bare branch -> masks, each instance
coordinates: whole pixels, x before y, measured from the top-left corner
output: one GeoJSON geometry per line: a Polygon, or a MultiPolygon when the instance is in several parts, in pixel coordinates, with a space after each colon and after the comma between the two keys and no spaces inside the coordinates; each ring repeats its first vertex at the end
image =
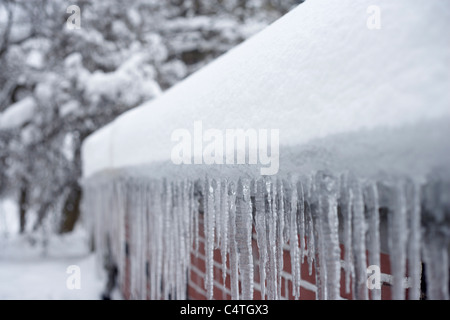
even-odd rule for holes
{"type": "Polygon", "coordinates": [[[13,21],[13,16],[12,1],[10,0],[6,0],[4,3],[7,13],[7,17],[6,26],[2,36],[3,40],[1,45],[0,48],[0,60],[4,54],[5,54],[8,48],[10,35],[13,21]]]}

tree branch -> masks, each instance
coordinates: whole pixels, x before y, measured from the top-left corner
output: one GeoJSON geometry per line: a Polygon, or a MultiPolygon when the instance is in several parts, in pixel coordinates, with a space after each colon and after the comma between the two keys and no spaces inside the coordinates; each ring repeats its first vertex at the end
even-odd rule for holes
{"type": "Polygon", "coordinates": [[[7,11],[7,19],[6,26],[5,30],[3,34],[3,39],[2,43],[0,47],[0,59],[6,52],[8,48],[9,44],[9,40],[12,26],[13,18],[13,11],[11,7],[11,5],[12,1],[8,0],[4,2],[5,7],[7,11]]]}

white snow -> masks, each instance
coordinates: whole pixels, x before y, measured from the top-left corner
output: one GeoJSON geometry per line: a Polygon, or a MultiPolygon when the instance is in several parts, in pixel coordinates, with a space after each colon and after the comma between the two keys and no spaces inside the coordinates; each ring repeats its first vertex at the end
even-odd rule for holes
{"type": "Polygon", "coordinates": [[[51,237],[47,251],[47,255],[43,256],[42,244],[38,243],[31,244],[27,237],[23,237],[16,234],[7,238],[1,235],[0,267],[0,299],[14,300],[18,299],[37,300],[55,299],[59,300],[72,299],[100,299],[105,284],[104,275],[98,272],[94,255],[90,253],[86,244],[80,234],[75,233],[64,237],[51,237]],[[67,268],[72,265],[80,267],[80,289],[68,289],[66,282],[71,274],[67,273],[67,268]]]}
{"type": "MultiPolygon", "coordinates": [[[[340,299],[341,267],[345,268],[345,288],[348,292],[351,284],[354,299],[368,299],[367,262],[377,264],[381,250],[391,255],[393,299],[405,299],[404,280],[406,268],[411,268],[411,298],[419,298],[420,252],[426,264],[427,293],[431,299],[448,299],[448,229],[443,215],[448,205],[448,185],[450,118],[449,97],[450,69],[441,67],[450,59],[450,46],[441,33],[450,25],[450,8],[439,1],[379,1],[382,16],[380,30],[369,30],[366,25],[368,1],[308,1],[257,35],[169,90],[160,98],[129,111],[88,138],[83,145],[84,216],[96,231],[98,254],[103,255],[105,234],[111,235],[114,256],[123,264],[124,213],[130,213],[131,298],[143,298],[143,271],[148,248],[152,258],[149,267],[152,299],[184,299],[189,257],[186,253],[193,239],[198,242],[198,211],[193,209],[199,203],[195,192],[201,194],[204,222],[206,274],[204,283],[208,298],[214,298],[214,248],[229,254],[231,299],[253,299],[255,270],[267,282],[259,286],[270,300],[282,298],[283,249],[290,252],[294,296],[298,299],[302,283],[300,262],[306,257],[310,273],[315,270],[315,290],[317,299],[340,299]],[[245,165],[234,175],[224,166],[191,166],[170,164],[171,134],[176,129],[192,130],[195,121],[202,121],[205,129],[280,129],[280,172],[278,176],[262,178],[245,165]],[[384,230],[387,222],[374,214],[381,206],[388,209],[388,231],[384,230]],[[252,246],[253,226],[256,230],[257,250],[252,246]],[[345,246],[344,264],[340,258],[340,242],[345,246]],[[419,210],[419,204],[428,205],[427,210],[419,210]],[[253,201],[256,210],[253,222],[253,201]]],[[[379,292],[372,295],[372,299],[382,298],[379,292]]]]}
{"type": "Polygon", "coordinates": [[[26,60],[25,63],[29,66],[36,69],[42,69],[44,66],[44,57],[43,53],[37,50],[32,50],[28,55],[26,60]]]}
{"type": "Polygon", "coordinates": [[[0,115],[0,129],[10,129],[17,128],[23,125],[27,122],[31,120],[35,112],[36,106],[34,99],[31,97],[27,97],[11,105],[4,111],[0,115]]]}
{"type": "MultiPolygon", "coordinates": [[[[204,129],[251,128],[280,128],[280,146],[299,146],[319,138],[328,137],[338,133],[357,133],[363,130],[401,128],[427,122],[427,127],[437,130],[432,122],[438,119],[450,120],[449,96],[450,78],[449,69],[441,67],[450,59],[450,46],[441,32],[449,27],[450,9],[440,1],[382,1],[378,3],[382,17],[380,30],[369,30],[365,24],[369,16],[366,11],[371,2],[349,0],[336,2],[323,0],[306,2],[258,34],[166,92],[163,96],[126,113],[100,133],[88,138],[83,149],[83,175],[87,177],[98,171],[170,160],[171,148],[170,134],[177,128],[192,130],[194,121],[203,120],[204,129]],[[98,144],[109,144],[110,155],[98,156],[98,144]],[[100,157],[105,161],[98,163],[100,157]]],[[[429,129],[425,134],[426,144],[434,140],[429,129]]],[[[389,141],[395,145],[404,145],[406,141],[396,142],[394,134],[389,141]]],[[[405,144],[414,147],[418,143],[410,138],[405,144]]],[[[384,150],[382,144],[377,150],[384,150]]]]}
{"type": "MultiPolygon", "coordinates": [[[[79,225],[72,233],[61,236],[54,235],[48,236],[48,245],[44,251],[42,243],[43,239],[41,234],[18,235],[19,226],[16,206],[13,201],[7,199],[0,202],[0,300],[7,300],[23,299],[28,300],[40,300],[55,299],[59,300],[72,299],[100,299],[105,285],[105,275],[96,263],[94,255],[90,252],[86,232],[79,225]],[[67,273],[67,268],[73,265],[78,266],[80,271],[80,289],[68,289],[66,282],[71,274],[67,273]]],[[[120,296],[115,290],[114,298],[119,300],[120,296]]]]}
{"type": "Polygon", "coordinates": [[[150,58],[148,54],[139,53],[132,56],[127,60],[115,71],[110,73],[106,73],[99,71],[94,72],[91,76],[87,78],[86,89],[88,94],[98,97],[104,95],[110,98],[122,99],[128,105],[132,105],[136,104],[142,94],[145,99],[149,99],[160,93],[160,88],[154,80],[155,71],[152,65],[144,63],[150,58]]]}
{"type": "Polygon", "coordinates": [[[73,161],[74,155],[74,138],[75,140],[73,133],[68,132],[64,137],[64,139],[61,148],[62,152],[68,161],[73,161]]]}
{"type": "Polygon", "coordinates": [[[15,234],[19,232],[19,223],[17,207],[14,201],[7,199],[2,200],[4,201],[0,201],[0,235],[4,235],[15,234]]]}
{"type": "Polygon", "coordinates": [[[74,100],[73,100],[63,104],[60,108],[60,113],[62,117],[64,117],[72,113],[74,113],[81,108],[78,102],[74,100]]]}

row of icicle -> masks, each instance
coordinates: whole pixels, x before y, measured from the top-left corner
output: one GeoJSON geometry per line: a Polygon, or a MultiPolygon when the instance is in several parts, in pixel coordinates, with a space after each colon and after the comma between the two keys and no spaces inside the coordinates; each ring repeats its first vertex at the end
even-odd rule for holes
{"type": "MultiPolygon", "coordinates": [[[[291,263],[293,296],[300,299],[301,267],[306,261],[310,273],[315,270],[317,299],[340,299],[341,268],[344,269],[345,292],[352,291],[354,299],[369,299],[367,265],[380,265],[380,212],[387,207],[388,243],[391,265],[393,299],[405,299],[405,276],[408,269],[408,299],[420,299],[422,260],[429,266],[426,271],[428,299],[448,299],[448,237],[431,234],[423,229],[421,222],[421,189],[418,184],[405,180],[393,180],[387,183],[362,182],[350,174],[343,174],[337,177],[325,172],[318,172],[312,175],[283,180],[267,177],[255,179],[241,178],[237,180],[210,178],[199,180],[164,181],[139,178],[118,178],[84,183],[84,219],[93,229],[97,253],[101,261],[108,253],[112,255],[118,266],[121,281],[124,281],[127,258],[129,265],[131,299],[185,299],[192,251],[199,251],[199,217],[203,214],[206,263],[205,288],[209,299],[214,298],[214,250],[220,250],[222,260],[223,282],[227,274],[226,262],[229,258],[231,299],[253,299],[255,270],[259,270],[261,297],[269,299],[280,299],[283,264],[283,250],[288,248],[291,263]],[[259,261],[254,261],[252,238],[256,238],[259,261]],[[345,247],[342,261],[340,243],[345,247]]],[[[381,299],[381,290],[373,289],[370,298],[381,299]]]]}

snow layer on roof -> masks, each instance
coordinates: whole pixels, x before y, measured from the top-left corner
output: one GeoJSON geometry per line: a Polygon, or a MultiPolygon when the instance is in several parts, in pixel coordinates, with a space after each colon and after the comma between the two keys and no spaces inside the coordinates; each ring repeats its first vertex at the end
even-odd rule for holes
{"type": "Polygon", "coordinates": [[[88,165],[88,169],[90,173],[101,171],[113,167],[112,161],[111,148],[111,131],[112,124],[109,124],[98,130],[94,134],[89,137],[89,142],[83,144],[83,153],[84,161],[83,165],[85,166],[84,171],[86,173],[86,165],[88,165]]]}
{"type": "MultiPolygon", "coordinates": [[[[450,70],[446,67],[450,61],[450,46],[443,32],[450,28],[450,5],[444,1],[434,0],[425,2],[417,0],[377,1],[381,16],[381,29],[372,30],[367,27],[367,21],[371,15],[367,10],[372,1],[346,1],[316,0],[307,1],[258,34],[169,90],[159,98],[144,104],[124,114],[107,127],[89,137],[83,147],[83,176],[87,177],[101,170],[169,162],[173,145],[170,134],[176,129],[184,128],[192,132],[194,121],[202,121],[204,129],[280,129],[280,146],[294,148],[339,134],[359,137],[358,132],[406,127],[411,128],[424,122],[430,130],[422,130],[427,137],[422,143],[429,144],[435,134],[440,136],[446,125],[434,126],[433,121],[450,123],[450,70]]],[[[414,148],[419,142],[408,136],[397,141],[404,147],[414,148]]],[[[435,148],[449,150],[441,138],[435,148]]],[[[395,132],[390,138],[390,149],[395,150],[395,132]]],[[[382,154],[384,145],[372,144],[382,154]]]]}

